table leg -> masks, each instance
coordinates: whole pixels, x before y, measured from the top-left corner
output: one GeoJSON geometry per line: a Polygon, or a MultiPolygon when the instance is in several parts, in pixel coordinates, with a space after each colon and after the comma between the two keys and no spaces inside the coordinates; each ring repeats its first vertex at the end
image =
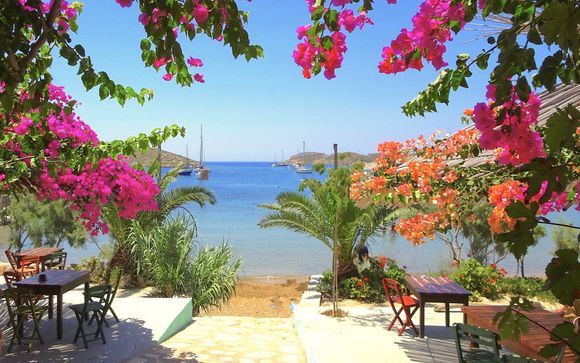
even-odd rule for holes
{"type": "MultiPolygon", "coordinates": [[[[89,298],[89,281],[85,282],[84,287],[85,291],[84,292],[84,302],[86,303],[89,298]]],[[[88,321],[89,319],[89,314],[87,313],[86,312],[84,317],[85,321],[88,321]]]]}
{"type": "Polygon", "coordinates": [[[58,293],[60,294],[57,294],[57,339],[62,339],[63,329],[63,316],[62,312],[63,308],[63,298],[62,293],[58,293]]]}
{"type": "Polygon", "coordinates": [[[424,338],[425,328],[425,302],[422,297],[421,299],[420,297],[420,326],[419,328],[420,332],[419,336],[420,338],[424,338]]]}
{"type": "Polygon", "coordinates": [[[445,305],[445,321],[446,327],[449,327],[450,325],[450,306],[449,302],[446,302],[445,305]]]}
{"type": "MultiPolygon", "coordinates": [[[[467,321],[467,316],[464,312],[463,315],[463,323],[465,324],[469,323],[467,321]]],[[[469,298],[467,297],[464,302],[464,306],[469,306],[469,298]]]]}
{"type": "Polygon", "coordinates": [[[53,300],[53,295],[49,295],[48,298],[48,319],[52,319],[53,317],[53,311],[54,307],[53,300]]]}

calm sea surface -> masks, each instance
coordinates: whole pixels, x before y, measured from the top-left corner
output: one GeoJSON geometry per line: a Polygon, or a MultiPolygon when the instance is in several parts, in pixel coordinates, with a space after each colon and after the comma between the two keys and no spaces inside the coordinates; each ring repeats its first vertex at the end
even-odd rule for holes
{"type": "MultiPolygon", "coordinates": [[[[218,201],[216,205],[200,208],[196,205],[191,205],[189,209],[196,218],[200,243],[213,245],[225,240],[233,245],[238,255],[243,258],[243,275],[302,275],[318,273],[330,267],[331,253],[321,242],[299,234],[282,229],[262,229],[257,226],[258,221],[266,214],[266,210],[257,207],[260,204],[273,202],[278,193],[285,191],[296,191],[300,182],[305,177],[324,178],[316,174],[306,175],[297,174],[292,167],[281,167],[273,168],[270,163],[258,162],[250,163],[228,162],[208,163],[211,173],[209,180],[202,181],[193,176],[179,176],[173,186],[190,185],[200,185],[214,191],[218,201]]],[[[399,237],[391,238],[386,236],[376,238],[369,246],[372,254],[384,255],[397,260],[399,264],[407,267],[408,271],[417,273],[439,271],[442,266],[449,266],[449,253],[443,242],[436,240],[430,241],[420,246],[414,246],[409,242],[399,237]]],[[[527,274],[542,274],[544,268],[551,258],[550,253],[554,248],[550,238],[550,227],[547,235],[538,245],[530,250],[525,261],[527,274]]],[[[84,257],[98,254],[98,248],[90,241],[84,249],[76,250],[69,250],[71,262],[75,262],[84,257]]],[[[580,214],[576,211],[567,211],[563,216],[578,225],[580,221],[580,214]]],[[[516,266],[513,258],[509,258],[499,264],[514,274],[516,266]]],[[[106,242],[107,237],[100,237],[99,244],[106,242]]]]}

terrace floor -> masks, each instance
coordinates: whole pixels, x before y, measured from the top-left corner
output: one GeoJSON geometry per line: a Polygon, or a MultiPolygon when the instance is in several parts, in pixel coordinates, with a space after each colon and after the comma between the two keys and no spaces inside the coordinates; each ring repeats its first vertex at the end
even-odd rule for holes
{"type": "MultiPolygon", "coordinates": [[[[345,318],[332,318],[320,313],[330,308],[328,304],[318,307],[319,297],[315,290],[317,279],[313,277],[299,304],[293,307],[294,316],[290,318],[263,318],[228,316],[213,316],[194,318],[192,324],[162,343],[157,340],[171,320],[179,313],[187,299],[165,299],[145,297],[128,291],[120,292],[113,305],[122,321],[105,330],[107,344],[103,345],[100,341],[89,343],[89,349],[84,349],[80,340],[75,346],[72,342],[77,320],[65,306],[65,334],[62,341],[56,341],[55,321],[44,320],[42,330],[45,344],[34,343],[31,353],[24,347],[15,347],[13,353],[6,354],[9,330],[2,318],[5,307],[0,305],[0,323],[4,332],[2,362],[70,361],[115,362],[127,362],[131,363],[169,361],[182,362],[298,363],[385,362],[457,362],[457,357],[451,329],[444,326],[444,314],[434,310],[434,305],[428,305],[426,311],[426,338],[420,340],[413,332],[399,337],[395,331],[387,331],[386,326],[393,316],[392,309],[384,305],[371,305],[348,302],[342,302],[341,308],[349,312],[345,318]]],[[[65,303],[77,303],[83,300],[80,289],[65,294],[65,303]]],[[[452,310],[451,322],[461,322],[462,315],[457,308],[452,310]]],[[[416,314],[414,321],[419,322],[416,314]]]]}

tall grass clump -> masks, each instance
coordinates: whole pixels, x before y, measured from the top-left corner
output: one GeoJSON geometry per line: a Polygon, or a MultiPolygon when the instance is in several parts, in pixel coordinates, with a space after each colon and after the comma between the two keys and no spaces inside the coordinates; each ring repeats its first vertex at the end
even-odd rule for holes
{"type": "Polygon", "coordinates": [[[218,246],[204,246],[198,252],[191,265],[191,279],[190,284],[192,296],[192,302],[194,315],[196,315],[202,310],[206,311],[211,307],[218,307],[225,303],[235,291],[235,286],[238,279],[238,271],[241,265],[241,259],[235,258],[233,248],[228,244],[224,242],[218,246]]]}

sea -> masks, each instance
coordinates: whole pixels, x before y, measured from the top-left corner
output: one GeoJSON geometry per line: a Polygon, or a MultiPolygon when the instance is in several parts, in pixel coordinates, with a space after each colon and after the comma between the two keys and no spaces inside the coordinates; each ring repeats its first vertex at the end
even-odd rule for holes
{"type": "MultiPolygon", "coordinates": [[[[299,174],[291,167],[273,167],[271,162],[209,162],[208,167],[212,171],[208,180],[199,180],[194,176],[178,176],[171,187],[191,185],[202,186],[214,192],[218,203],[201,208],[197,205],[186,205],[196,220],[198,232],[196,244],[200,245],[216,245],[225,241],[231,244],[242,261],[242,276],[310,275],[319,273],[331,267],[331,252],[321,241],[281,228],[261,229],[257,224],[268,212],[258,205],[274,202],[279,192],[296,191],[304,178],[324,179],[325,175],[311,174],[299,174]]],[[[417,246],[401,237],[387,233],[376,237],[368,244],[371,255],[379,255],[394,259],[410,273],[432,273],[448,271],[451,263],[449,251],[441,240],[429,240],[417,246]]],[[[525,259],[526,274],[542,276],[545,267],[553,256],[554,244],[551,238],[551,227],[547,226],[547,237],[541,239],[537,245],[530,249],[525,259]]],[[[88,242],[84,248],[74,250],[67,246],[70,262],[74,263],[85,257],[99,254],[99,250],[108,240],[108,236],[100,236],[94,241],[88,242]]],[[[516,274],[516,262],[511,256],[498,263],[511,274],[516,274]]],[[[561,214],[576,225],[580,224],[580,212],[571,210],[561,214]]]]}

